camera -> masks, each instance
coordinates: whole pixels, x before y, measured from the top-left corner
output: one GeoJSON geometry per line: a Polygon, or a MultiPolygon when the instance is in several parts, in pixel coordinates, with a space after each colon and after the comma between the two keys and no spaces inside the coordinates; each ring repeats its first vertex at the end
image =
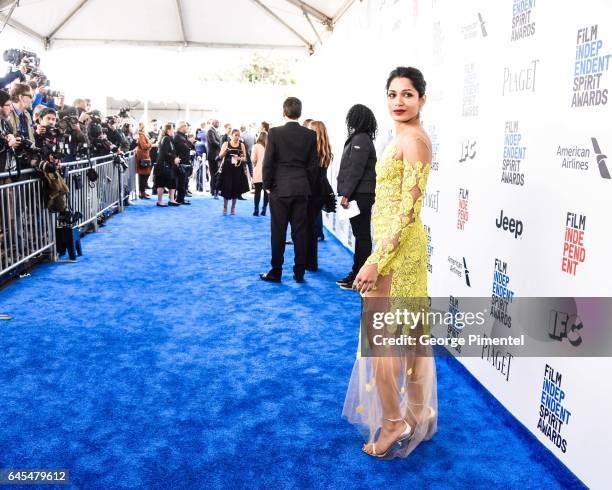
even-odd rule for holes
{"type": "Polygon", "coordinates": [[[4,61],[16,66],[23,64],[28,68],[28,74],[34,67],[38,67],[40,65],[40,61],[37,55],[33,52],[28,51],[19,49],[8,49],[4,51],[3,57],[4,61]]]}
{"type": "Polygon", "coordinates": [[[25,139],[21,139],[20,144],[15,149],[15,156],[19,168],[29,168],[34,167],[38,168],[43,160],[43,153],[41,149],[36,147],[32,141],[25,139]]]}
{"type": "Polygon", "coordinates": [[[119,171],[125,171],[129,169],[126,158],[121,154],[118,153],[114,155],[113,160],[113,164],[121,170],[119,171]]]}
{"type": "Polygon", "coordinates": [[[130,114],[131,108],[128,106],[124,107],[123,107],[119,110],[118,115],[121,118],[130,118],[130,114]]]}

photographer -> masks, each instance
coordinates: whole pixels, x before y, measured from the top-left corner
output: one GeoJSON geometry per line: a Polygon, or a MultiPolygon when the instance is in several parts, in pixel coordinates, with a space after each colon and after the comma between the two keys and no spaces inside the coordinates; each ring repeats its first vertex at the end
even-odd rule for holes
{"type": "Polygon", "coordinates": [[[14,148],[18,146],[18,141],[12,133],[12,128],[8,120],[9,117],[12,111],[12,105],[10,100],[10,96],[5,90],[0,90],[0,173],[16,170],[16,163],[14,153],[14,148]]]}
{"type": "Polygon", "coordinates": [[[88,124],[84,132],[88,137],[91,150],[91,156],[96,157],[106,155],[116,150],[116,148],[108,139],[101,121],[100,112],[95,110],[86,116],[82,115],[86,113],[81,113],[79,119],[84,125],[88,124]]]}
{"type": "Polygon", "coordinates": [[[51,108],[56,109],[55,101],[54,100],[54,96],[60,93],[56,91],[47,90],[49,89],[43,85],[39,85],[35,90],[34,98],[32,104],[33,109],[40,105],[51,108]]]}
{"type": "Polygon", "coordinates": [[[127,122],[122,125],[122,130],[126,145],[122,150],[126,151],[130,151],[135,149],[137,145],[137,141],[134,137],[133,132],[133,125],[127,122]]]}
{"type": "Polygon", "coordinates": [[[12,127],[14,135],[19,138],[28,140],[34,142],[34,132],[30,112],[33,98],[31,89],[29,85],[24,83],[17,83],[12,86],[10,93],[12,104],[12,110],[9,116],[9,121],[12,127]]]}
{"type": "Polygon", "coordinates": [[[180,158],[180,162],[178,170],[177,187],[177,201],[182,204],[189,205],[192,204],[184,199],[188,191],[188,184],[193,168],[191,161],[192,155],[195,155],[195,147],[188,137],[188,124],[184,121],[177,122],[177,131],[174,137],[174,144],[176,151],[176,155],[180,158]]]}
{"type": "Polygon", "coordinates": [[[106,123],[102,126],[105,130],[106,135],[109,141],[116,147],[123,151],[123,150],[127,148],[127,142],[124,137],[122,132],[117,127],[117,119],[113,116],[108,116],[106,119],[106,123]]]}
{"type": "Polygon", "coordinates": [[[39,113],[39,117],[40,123],[36,125],[35,138],[36,147],[41,150],[39,169],[48,172],[60,171],[61,163],[62,153],[60,148],[61,132],[55,126],[57,119],[57,115],[55,110],[50,108],[43,108],[39,113]]]}

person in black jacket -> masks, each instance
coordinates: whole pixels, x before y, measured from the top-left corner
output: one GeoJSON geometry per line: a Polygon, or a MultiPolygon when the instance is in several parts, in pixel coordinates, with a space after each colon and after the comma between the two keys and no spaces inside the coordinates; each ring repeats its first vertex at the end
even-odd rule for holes
{"type": "Polygon", "coordinates": [[[169,206],[181,206],[175,199],[175,193],[177,174],[177,169],[180,159],[176,154],[175,148],[173,143],[174,129],[172,124],[169,123],[164,126],[161,137],[155,170],[154,178],[155,182],[154,186],[157,190],[158,199],[157,206],[164,207],[163,200],[164,187],[169,189],[169,206]]]}
{"type": "Polygon", "coordinates": [[[333,159],[333,156],[326,127],[322,121],[310,121],[310,129],[316,132],[317,140],[317,151],[319,164],[316,170],[311,191],[311,195],[308,202],[306,264],[306,270],[313,272],[318,271],[318,239],[320,235],[317,225],[317,219],[321,216],[321,212],[323,207],[323,181],[327,178],[326,173],[329,165],[333,159]]]}
{"type": "Polygon", "coordinates": [[[336,283],[343,289],[350,290],[357,274],[371,253],[372,249],[371,224],[372,207],[375,200],[376,172],[376,152],[373,141],[377,131],[377,123],[373,112],[367,107],[361,104],[357,104],[349,109],[346,119],[348,138],[344,147],[337,180],[337,194],[342,197],[340,205],[347,209],[350,201],[355,200],[360,210],[358,215],[350,219],[352,230],[355,237],[355,251],[352,271],[336,283]]]}
{"type": "Polygon", "coordinates": [[[211,195],[217,200],[219,192],[217,188],[218,159],[221,148],[221,139],[218,132],[219,122],[218,120],[213,120],[212,125],[207,134],[208,153],[207,154],[208,164],[210,175],[210,187],[211,195]]]}
{"type": "Polygon", "coordinates": [[[188,127],[186,121],[181,121],[177,123],[176,130],[173,140],[177,156],[180,160],[179,167],[177,167],[177,202],[186,205],[192,204],[184,199],[188,190],[188,183],[192,167],[191,162],[192,151],[196,152],[193,144],[188,140],[187,135],[188,127]]]}
{"type": "Polygon", "coordinates": [[[316,133],[300,125],[298,120],[301,115],[302,103],[298,98],[288,97],[283,104],[284,117],[289,121],[283,126],[270,129],[263,163],[263,186],[270,196],[272,267],[269,272],[260,274],[262,280],[273,282],[281,282],[287,226],[291,222],[291,234],[294,245],[294,279],[299,283],[303,282],[306,260],[306,234],[307,204],[313,181],[319,162],[316,145],[316,133]]]}

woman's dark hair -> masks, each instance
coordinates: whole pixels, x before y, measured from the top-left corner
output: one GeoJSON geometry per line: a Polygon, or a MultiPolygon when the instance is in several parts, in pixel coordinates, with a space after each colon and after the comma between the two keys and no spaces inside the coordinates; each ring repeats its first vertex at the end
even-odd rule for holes
{"type": "Polygon", "coordinates": [[[388,90],[392,81],[396,78],[406,78],[410,80],[421,98],[425,95],[426,85],[425,80],[421,71],[415,68],[411,67],[396,67],[390,74],[386,84],[386,89],[388,90]]]}
{"type": "Polygon", "coordinates": [[[349,137],[353,134],[361,133],[365,133],[369,135],[371,139],[375,139],[377,131],[377,122],[373,112],[366,106],[361,104],[360,104],[354,104],[349,110],[346,117],[346,124],[349,137]]]}

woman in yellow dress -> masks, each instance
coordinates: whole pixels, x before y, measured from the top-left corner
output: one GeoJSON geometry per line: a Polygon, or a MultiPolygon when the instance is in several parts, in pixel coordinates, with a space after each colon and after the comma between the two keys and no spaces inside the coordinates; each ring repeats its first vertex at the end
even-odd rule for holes
{"type": "Polygon", "coordinates": [[[437,428],[437,402],[435,365],[431,347],[426,342],[429,332],[427,321],[428,296],[427,287],[427,236],[420,218],[420,213],[431,161],[431,143],[421,124],[420,112],[425,102],[425,81],[421,72],[414,68],[399,67],[392,71],[387,82],[388,110],[395,124],[395,137],[377,163],[376,200],[372,217],[375,249],[355,278],[354,287],[361,293],[363,301],[361,332],[358,351],[344,405],[343,416],[359,427],[368,441],[362,448],[369,455],[381,458],[407,457],[422,440],[430,440],[437,428]],[[405,315],[406,310],[416,315],[405,315]]]}

